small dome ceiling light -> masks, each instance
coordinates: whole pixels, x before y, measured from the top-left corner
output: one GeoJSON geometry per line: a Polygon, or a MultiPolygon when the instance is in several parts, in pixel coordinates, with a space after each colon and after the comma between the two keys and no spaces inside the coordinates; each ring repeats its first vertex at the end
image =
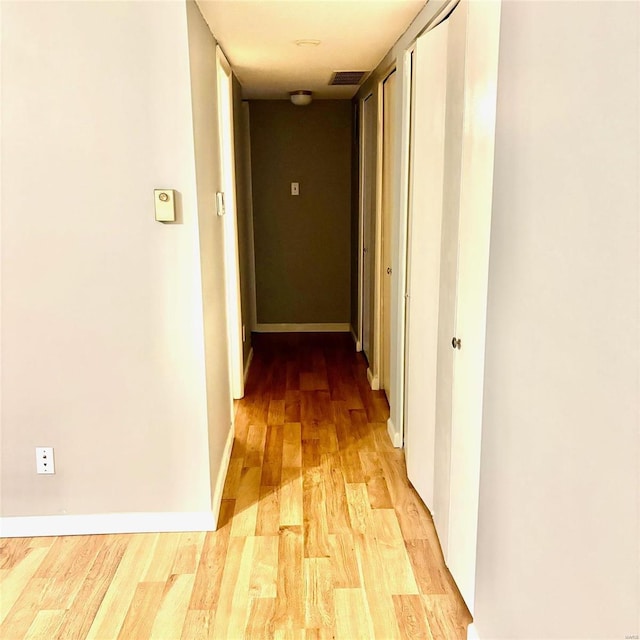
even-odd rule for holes
{"type": "Polygon", "coordinates": [[[321,44],[321,41],[316,39],[300,39],[295,41],[295,45],[302,47],[313,47],[317,46],[321,44]]]}
{"type": "Polygon", "coordinates": [[[297,106],[305,106],[309,105],[312,101],[312,92],[307,90],[300,90],[296,91],[290,92],[290,98],[292,103],[297,106]]]}

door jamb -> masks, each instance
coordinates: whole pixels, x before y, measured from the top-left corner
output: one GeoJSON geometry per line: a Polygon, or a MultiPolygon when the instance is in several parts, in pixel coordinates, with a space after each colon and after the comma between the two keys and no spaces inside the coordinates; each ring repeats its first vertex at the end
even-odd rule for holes
{"type": "Polygon", "coordinates": [[[221,191],[226,192],[226,182],[224,170],[225,151],[223,145],[224,127],[228,125],[230,134],[229,147],[231,162],[229,168],[229,181],[232,186],[232,192],[226,193],[226,208],[228,212],[223,217],[225,296],[228,351],[232,412],[233,416],[233,400],[244,396],[244,380],[241,301],[237,217],[237,196],[235,166],[235,153],[233,123],[233,115],[232,70],[221,48],[217,45],[216,49],[219,141],[219,155],[221,162],[221,191]],[[221,107],[221,87],[223,82],[229,82],[228,99],[229,123],[224,122],[221,107]]]}
{"type": "Polygon", "coordinates": [[[392,386],[397,389],[395,400],[387,424],[387,430],[395,447],[404,447],[404,420],[406,400],[406,339],[408,268],[408,232],[411,182],[411,138],[413,126],[413,113],[412,109],[414,66],[412,59],[416,48],[415,41],[403,52],[402,117],[400,166],[399,220],[396,226],[399,236],[397,244],[398,250],[398,261],[392,277],[392,287],[395,281],[397,293],[396,320],[398,349],[396,359],[396,375],[392,386]]]}

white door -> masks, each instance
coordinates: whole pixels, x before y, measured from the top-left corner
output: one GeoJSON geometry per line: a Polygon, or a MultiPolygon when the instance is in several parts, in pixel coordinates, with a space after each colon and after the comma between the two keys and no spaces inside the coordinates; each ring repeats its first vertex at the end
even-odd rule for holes
{"type": "Polygon", "coordinates": [[[362,147],[362,196],[363,200],[362,221],[363,254],[362,256],[363,272],[361,296],[362,301],[361,316],[361,333],[363,350],[370,364],[373,362],[372,344],[374,311],[374,290],[375,227],[376,161],[376,141],[377,117],[376,102],[372,94],[364,100],[363,106],[362,129],[363,142],[362,147]]]}
{"type": "Polygon", "coordinates": [[[451,440],[450,497],[447,564],[469,609],[473,614],[474,606],[483,396],[486,317],[495,133],[500,11],[500,1],[467,2],[467,13],[462,160],[460,172],[460,212],[458,236],[458,266],[456,300],[456,323],[454,337],[460,340],[460,347],[455,350],[453,371],[451,440]]]}
{"type": "Polygon", "coordinates": [[[460,180],[462,157],[463,133],[467,3],[461,3],[448,19],[449,29],[447,60],[447,105],[444,168],[444,187],[438,323],[437,378],[435,417],[434,500],[432,513],[445,559],[448,553],[448,528],[450,500],[451,421],[454,355],[451,342],[455,330],[458,254],[458,232],[460,212],[460,180]]]}
{"type": "Polygon", "coordinates": [[[414,56],[413,95],[408,237],[407,305],[405,356],[405,446],[408,477],[429,509],[433,509],[434,489],[435,417],[440,263],[443,190],[446,100],[448,24],[446,21],[418,39],[414,56]]]}
{"type": "Polygon", "coordinates": [[[243,397],[244,392],[241,301],[240,288],[239,260],[237,222],[235,169],[235,156],[233,126],[233,109],[232,76],[230,67],[219,46],[217,52],[217,74],[218,108],[220,139],[220,159],[223,189],[223,195],[219,200],[219,206],[224,202],[224,211],[223,222],[224,226],[226,311],[227,321],[227,335],[232,396],[236,399],[243,397]]]}
{"type": "Polygon", "coordinates": [[[473,613],[475,580],[488,265],[492,193],[499,22],[499,2],[472,3],[462,0],[447,20],[418,39],[416,49],[414,144],[409,250],[407,336],[406,453],[409,478],[432,513],[449,568],[468,607],[473,613]],[[432,213],[421,217],[421,209],[432,213]]]}
{"type": "Polygon", "coordinates": [[[393,151],[395,143],[395,113],[394,109],[396,85],[396,70],[394,69],[383,82],[383,148],[382,195],[382,219],[381,240],[382,244],[381,279],[382,284],[381,325],[381,352],[380,365],[381,387],[390,399],[390,378],[391,342],[390,334],[391,312],[391,285],[392,245],[393,189],[393,151]]]}

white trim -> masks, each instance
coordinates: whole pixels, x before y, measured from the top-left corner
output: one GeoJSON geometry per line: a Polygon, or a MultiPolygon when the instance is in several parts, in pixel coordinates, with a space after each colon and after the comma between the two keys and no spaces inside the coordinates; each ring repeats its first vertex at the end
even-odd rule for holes
{"type": "Polygon", "coordinates": [[[393,421],[390,417],[387,421],[387,431],[392,443],[395,448],[402,448],[402,434],[397,430],[393,421]]]}
{"type": "Polygon", "coordinates": [[[232,423],[227,437],[214,492],[212,502],[212,513],[215,514],[215,526],[217,529],[217,523],[219,516],[224,486],[230,462],[235,432],[234,426],[232,423]]]}
{"type": "Polygon", "coordinates": [[[480,637],[474,624],[470,624],[467,629],[467,640],[480,640],[480,637]]]}
{"type": "Polygon", "coordinates": [[[367,379],[372,390],[375,391],[380,389],[379,384],[379,380],[378,376],[374,374],[369,366],[367,369],[367,379]]]}
{"type": "Polygon", "coordinates": [[[231,68],[221,48],[216,46],[216,58],[218,126],[218,149],[221,189],[224,194],[225,206],[225,214],[222,219],[223,228],[225,293],[227,336],[231,393],[230,403],[244,396],[242,324],[238,228],[237,186],[235,167],[236,157],[234,131],[233,77],[231,68]]]}
{"type": "MultiPolygon", "coordinates": [[[[412,99],[413,71],[412,56],[415,50],[415,42],[404,53],[403,59],[402,92],[401,103],[402,115],[401,136],[399,201],[397,223],[393,230],[396,235],[397,241],[392,251],[397,257],[393,264],[392,281],[392,314],[395,313],[395,342],[399,347],[395,352],[394,366],[391,366],[391,387],[395,390],[393,401],[390,405],[391,418],[396,426],[401,443],[404,439],[405,390],[406,368],[406,314],[408,235],[410,180],[410,165],[412,118],[412,99]]],[[[392,316],[392,328],[394,324],[392,316]]]]}
{"type": "Polygon", "coordinates": [[[159,532],[212,531],[216,529],[216,520],[212,512],[204,511],[200,512],[144,512],[67,515],[0,517],[0,538],[100,534],[148,533],[159,532]]]}
{"type": "Polygon", "coordinates": [[[256,325],[255,331],[259,333],[316,332],[351,332],[351,327],[350,323],[261,323],[256,325]]]}
{"type": "Polygon", "coordinates": [[[360,341],[357,336],[353,326],[351,326],[351,335],[355,345],[356,352],[361,352],[362,350],[362,346],[360,341]]]}
{"type": "Polygon", "coordinates": [[[249,372],[250,367],[253,357],[254,353],[253,348],[251,346],[248,358],[244,368],[244,383],[246,384],[249,372]]]}

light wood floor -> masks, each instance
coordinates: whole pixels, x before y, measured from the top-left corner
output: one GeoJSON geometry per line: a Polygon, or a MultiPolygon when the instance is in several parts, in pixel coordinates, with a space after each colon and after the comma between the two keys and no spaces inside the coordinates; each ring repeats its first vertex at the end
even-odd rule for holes
{"type": "Polygon", "coordinates": [[[17,639],[201,639],[342,639],[346,640],[412,638],[463,640],[470,618],[445,567],[430,515],[408,483],[402,451],[393,449],[385,431],[388,408],[383,392],[371,392],[367,385],[364,360],[354,353],[349,335],[255,335],[255,355],[244,399],[237,404],[236,437],[224,493],[219,531],[210,533],[143,534],[0,540],[0,639],[17,639]]]}

